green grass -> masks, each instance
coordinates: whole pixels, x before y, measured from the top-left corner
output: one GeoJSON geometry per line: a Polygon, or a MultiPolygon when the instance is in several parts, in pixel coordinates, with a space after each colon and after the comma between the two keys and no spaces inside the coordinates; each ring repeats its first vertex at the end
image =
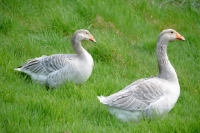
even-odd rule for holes
{"type": "Polygon", "coordinates": [[[87,0],[72,0],[74,1],[60,0],[37,1],[31,0],[24,1],[16,0],[0,0],[0,7],[0,105],[0,132],[5,133],[51,133],[68,132],[77,133],[81,132],[86,133],[106,133],[110,132],[114,133],[149,132],[155,133],[166,132],[174,132],[178,133],[187,132],[200,132],[200,61],[200,47],[199,43],[200,33],[200,1],[188,0],[181,4],[181,0],[168,2],[165,0],[154,0],[150,1],[142,0],[103,0],[99,1],[87,0]],[[157,75],[158,72],[156,59],[155,48],[158,35],[162,30],[168,28],[173,28],[186,38],[185,42],[177,41],[170,44],[168,48],[168,52],[169,58],[175,69],[178,75],[181,88],[181,93],[178,102],[165,118],[161,119],[156,119],[150,122],[144,121],[137,123],[123,123],[111,115],[109,113],[105,106],[101,105],[96,97],[98,95],[109,95],[120,90],[135,80],[141,78],[157,75]],[[82,85],[78,86],[71,83],[54,90],[46,91],[44,86],[39,84],[33,83],[29,78],[12,70],[23,63],[28,59],[44,55],[50,55],[56,53],[73,53],[70,42],[72,34],[79,29],[88,29],[96,39],[97,43],[83,42],[84,46],[93,57],[95,64],[93,72],[89,80],[82,85]]]}

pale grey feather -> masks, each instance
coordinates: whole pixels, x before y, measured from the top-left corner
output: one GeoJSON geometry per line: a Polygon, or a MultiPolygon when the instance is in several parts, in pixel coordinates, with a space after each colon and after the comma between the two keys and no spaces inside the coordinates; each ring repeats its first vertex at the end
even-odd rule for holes
{"type": "Polygon", "coordinates": [[[39,74],[43,74],[47,75],[53,72],[54,71],[62,69],[62,68],[68,66],[66,65],[70,65],[71,61],[73,64],[73,55],[67,54],[56,54],[49,56],[45,56],[41,58],[37,58],[30,60],[20,67],[18,68],[20,68],[26,71],[26,70],[31,72],[32,73],[39,74]]]}
{"type": "Polygon", "coordinates": [[[117,108],[125,110],[130,111],[144,110],[150,107],[151,104],[159,100],[164,94],[163,90],[161,89],[162,87],[161,85],[151,81],[154,79],[152,78],[148,79],[143,79],[139,81],[137,81],[132,84],[128,86],[122,90],[114,94],[107,97],[105,98],[107,99],[103,100],[103,104],[117,108]]]}

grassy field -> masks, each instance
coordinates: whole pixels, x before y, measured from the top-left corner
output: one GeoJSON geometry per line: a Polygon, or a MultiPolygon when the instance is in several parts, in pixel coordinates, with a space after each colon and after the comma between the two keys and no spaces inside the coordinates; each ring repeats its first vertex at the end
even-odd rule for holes
{"type": "Polygon", "coordinates": [[[170,132],[179,133],[190,132],[195,133],[200,132],[200,25],[200,2],[196,0],[186,0],[183,4],[181,0],[174,1],[160,0],[97,0],[38,0],[0,0],[0,104],[0,133],[7,133],[82,133],[133,133],[131,132],[166,133],[170,132]],[[111,115],[109,113],[105,106],[101,105],[96,97],[98,95],[109,95],[120,90],[135,80],[153,75],[157,75],[158,72],[156,59],[155,48],[158,35],[162,30],[168,28],[173,28],[186,38],[185,42],[177,41],[170,44],[168,48],[168,56],[178,75],[179,81],[181,88],[181,93],[178,102],[165,118],[161,119],[156,119],[150,122],[142,121],[139,123],[123,123],[111,115]],[[46,91],[45,86],[32,82],[29,78],[12,70],[31,58],[58,53],[73,53],[70,42],[73,33],[79,29],[88,29],[96,39],[97,43],[83,42],[83,45],[93,57],[95,64],[93,72],[89,80],[82,85],[78,86],[71,83],[54,90],[46,91]]]}

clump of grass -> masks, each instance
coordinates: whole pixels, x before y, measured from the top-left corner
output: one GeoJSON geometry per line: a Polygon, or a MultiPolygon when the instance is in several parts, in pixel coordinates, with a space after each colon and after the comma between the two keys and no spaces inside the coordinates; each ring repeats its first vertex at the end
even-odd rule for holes
{"type": "Polygon", "coordinates": [[[9,32],[10,31],[12,30],[13,26],[12,20],[8,18],[7,18],[4,16],[0,15],[0,30],[3,34],[7,35],[9,32]]]}

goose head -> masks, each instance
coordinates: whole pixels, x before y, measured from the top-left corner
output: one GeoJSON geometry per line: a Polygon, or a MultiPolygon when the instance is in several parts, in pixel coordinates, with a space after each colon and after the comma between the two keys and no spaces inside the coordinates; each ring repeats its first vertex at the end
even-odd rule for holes
{"type": "Polygon", "coordinates": [[[167,29],[165,30],[164,30],[160,33],[159,38],[160,41],[168,41],[166,42],[171,41],[180,40],[184,41],[186,39],[184,37],[179,34],[179,33],[172,29],[167,29]]]}
{"type": "Polygon", "coordinates": [[[94,38],[88,30],[80,29],[82,30],[77,30],[74,34],[72,38],[72,42],[80,42],[84,40],[89,40],[93,42],[96,42],[95,38],[94,38]]]}

